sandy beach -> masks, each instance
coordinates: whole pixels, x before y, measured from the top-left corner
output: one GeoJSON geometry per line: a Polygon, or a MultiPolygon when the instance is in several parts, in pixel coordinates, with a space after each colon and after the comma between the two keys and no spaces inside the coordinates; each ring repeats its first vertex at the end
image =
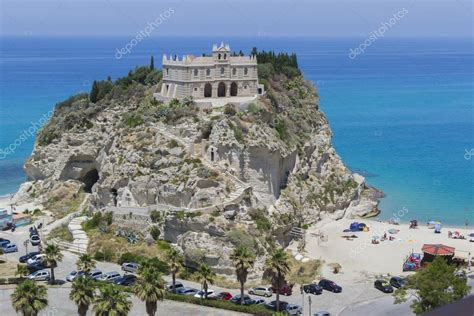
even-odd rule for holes
{"type": "Polygon", "coordinates": [[[474,242],[469,242],[469,233],[474,232],[474,228],[468,227],[463,228],[443,227],[441,234],[435,234],[433,229],[429,229],[426,223],[418,223],[418,228],[410,229],[408,224],[395,225],[370,219],[364,220],[342,219],[314,226],[307,231],[306,238],[306,257],[324,260],[326,264],[333,263],[339,263],[342,267],[341,273],[337,275],[333,274],[327,266],[322,272],[323,276],[329,277],[328,273],[333,279],[341,281],[356,281],[379,275],[407,275],[412,272],[402,272],[402,266],[405,259],[411,252],[422,253],[422,244],[442,244],[456,248],[456,255],[467,257],[470,251],[472,257],[474,253],[474,242]],[[355,221],[362,222],[368,225],[370,229],[368,232],[354,232],[344,233],[343,230],[349,228],[350,224],[355,221]],[[372,236],[377,235],[381,236],[386,232],[387,236],[392,236],[396,239],[382,241],[378,244],[371,244],[372,236]],[[448,231],[458,231],[467,238],[463,240],[448,238],[448,231]],[[347,240],[341,236],[355,235],[358,237],[347,240]],[[388,229],[396,229],[400,231],[395,234],[389,234],[388,229]],[[326,237],[322,239],[318,236],[322,233],[326,237]]]}

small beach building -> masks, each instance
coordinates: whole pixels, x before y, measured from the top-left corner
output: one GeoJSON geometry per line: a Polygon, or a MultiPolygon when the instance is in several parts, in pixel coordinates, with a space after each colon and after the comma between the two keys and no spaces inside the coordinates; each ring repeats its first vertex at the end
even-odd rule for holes
{"type": "Polygon", "coordinates": [[[16,213],[12,215],[13,224],[17,227],[31,224],[32,222],[31,216],[26,214],[18,213],[16,213]]]}
{"type": "Polygon", "coordinates": [[[10,228],[12,224],[13,220],[12,216],[8,211],[7,209],[0,209],[0,229],[3,230],[10,228]]]}
{"type": "Polygon", "coordinates": [[[423,258],[422,263],[431,262],[433,261],[435,257],[440,256],[444,257],[447,261],[449,263],[451,262],[453,258],[455,253],[455,249],[454,247],[450,247],[442,244],[424,244],[422,248],[422,250],[424,254],[423,258]]]}

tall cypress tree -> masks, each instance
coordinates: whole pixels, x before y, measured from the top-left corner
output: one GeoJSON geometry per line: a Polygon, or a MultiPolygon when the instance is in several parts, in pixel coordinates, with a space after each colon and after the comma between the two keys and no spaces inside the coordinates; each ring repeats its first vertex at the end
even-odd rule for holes
{"type": "Polygon", "coordinates": [[[150,65],[150,69],[153,70],[154,70],[154,58],[155,57],[151,56],[150,65]]]}
{"type": "Polygon", "coordinates": [[[95,103],[96,101],[97,103],[97,98],[99,91],[99,89],[96,81],[94,80],[93,82],[91,91],[89,97],[91,102],[95,103]]]}

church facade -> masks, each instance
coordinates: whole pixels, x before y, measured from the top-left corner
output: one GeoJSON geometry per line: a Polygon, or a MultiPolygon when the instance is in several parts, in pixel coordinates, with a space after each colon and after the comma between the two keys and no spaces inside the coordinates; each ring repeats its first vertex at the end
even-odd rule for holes
{"type": "Polygon", "coordinates": [[[264,93],[264,86],[258,83],[257,61],[255,56],[232,56],[230,48],[228,44],[221,43],[221,45],[213,45],[212,56],[206,56],[196,57],[192,55],[185,55],[182,59],[163,56],[162,66],[163,72],[163,80],[160,94],[159,95],[162,99],[169,100],[174,98],[181,99],[190,96],[197,99],[237,97],[254,97],[264,93]]]}

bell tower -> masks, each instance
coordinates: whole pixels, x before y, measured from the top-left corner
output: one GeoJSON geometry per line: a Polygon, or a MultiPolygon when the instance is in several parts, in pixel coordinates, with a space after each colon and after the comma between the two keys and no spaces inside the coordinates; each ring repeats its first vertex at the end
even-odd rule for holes
{"type": "Polygon", "coordinates": [[[213,57],[216,62],[229,62],[230,58],[230,48],[228,44],[224,44],[224,42],[221,42],[221,44],[219,46],[215,44],[213,46],[213,57]]]}

